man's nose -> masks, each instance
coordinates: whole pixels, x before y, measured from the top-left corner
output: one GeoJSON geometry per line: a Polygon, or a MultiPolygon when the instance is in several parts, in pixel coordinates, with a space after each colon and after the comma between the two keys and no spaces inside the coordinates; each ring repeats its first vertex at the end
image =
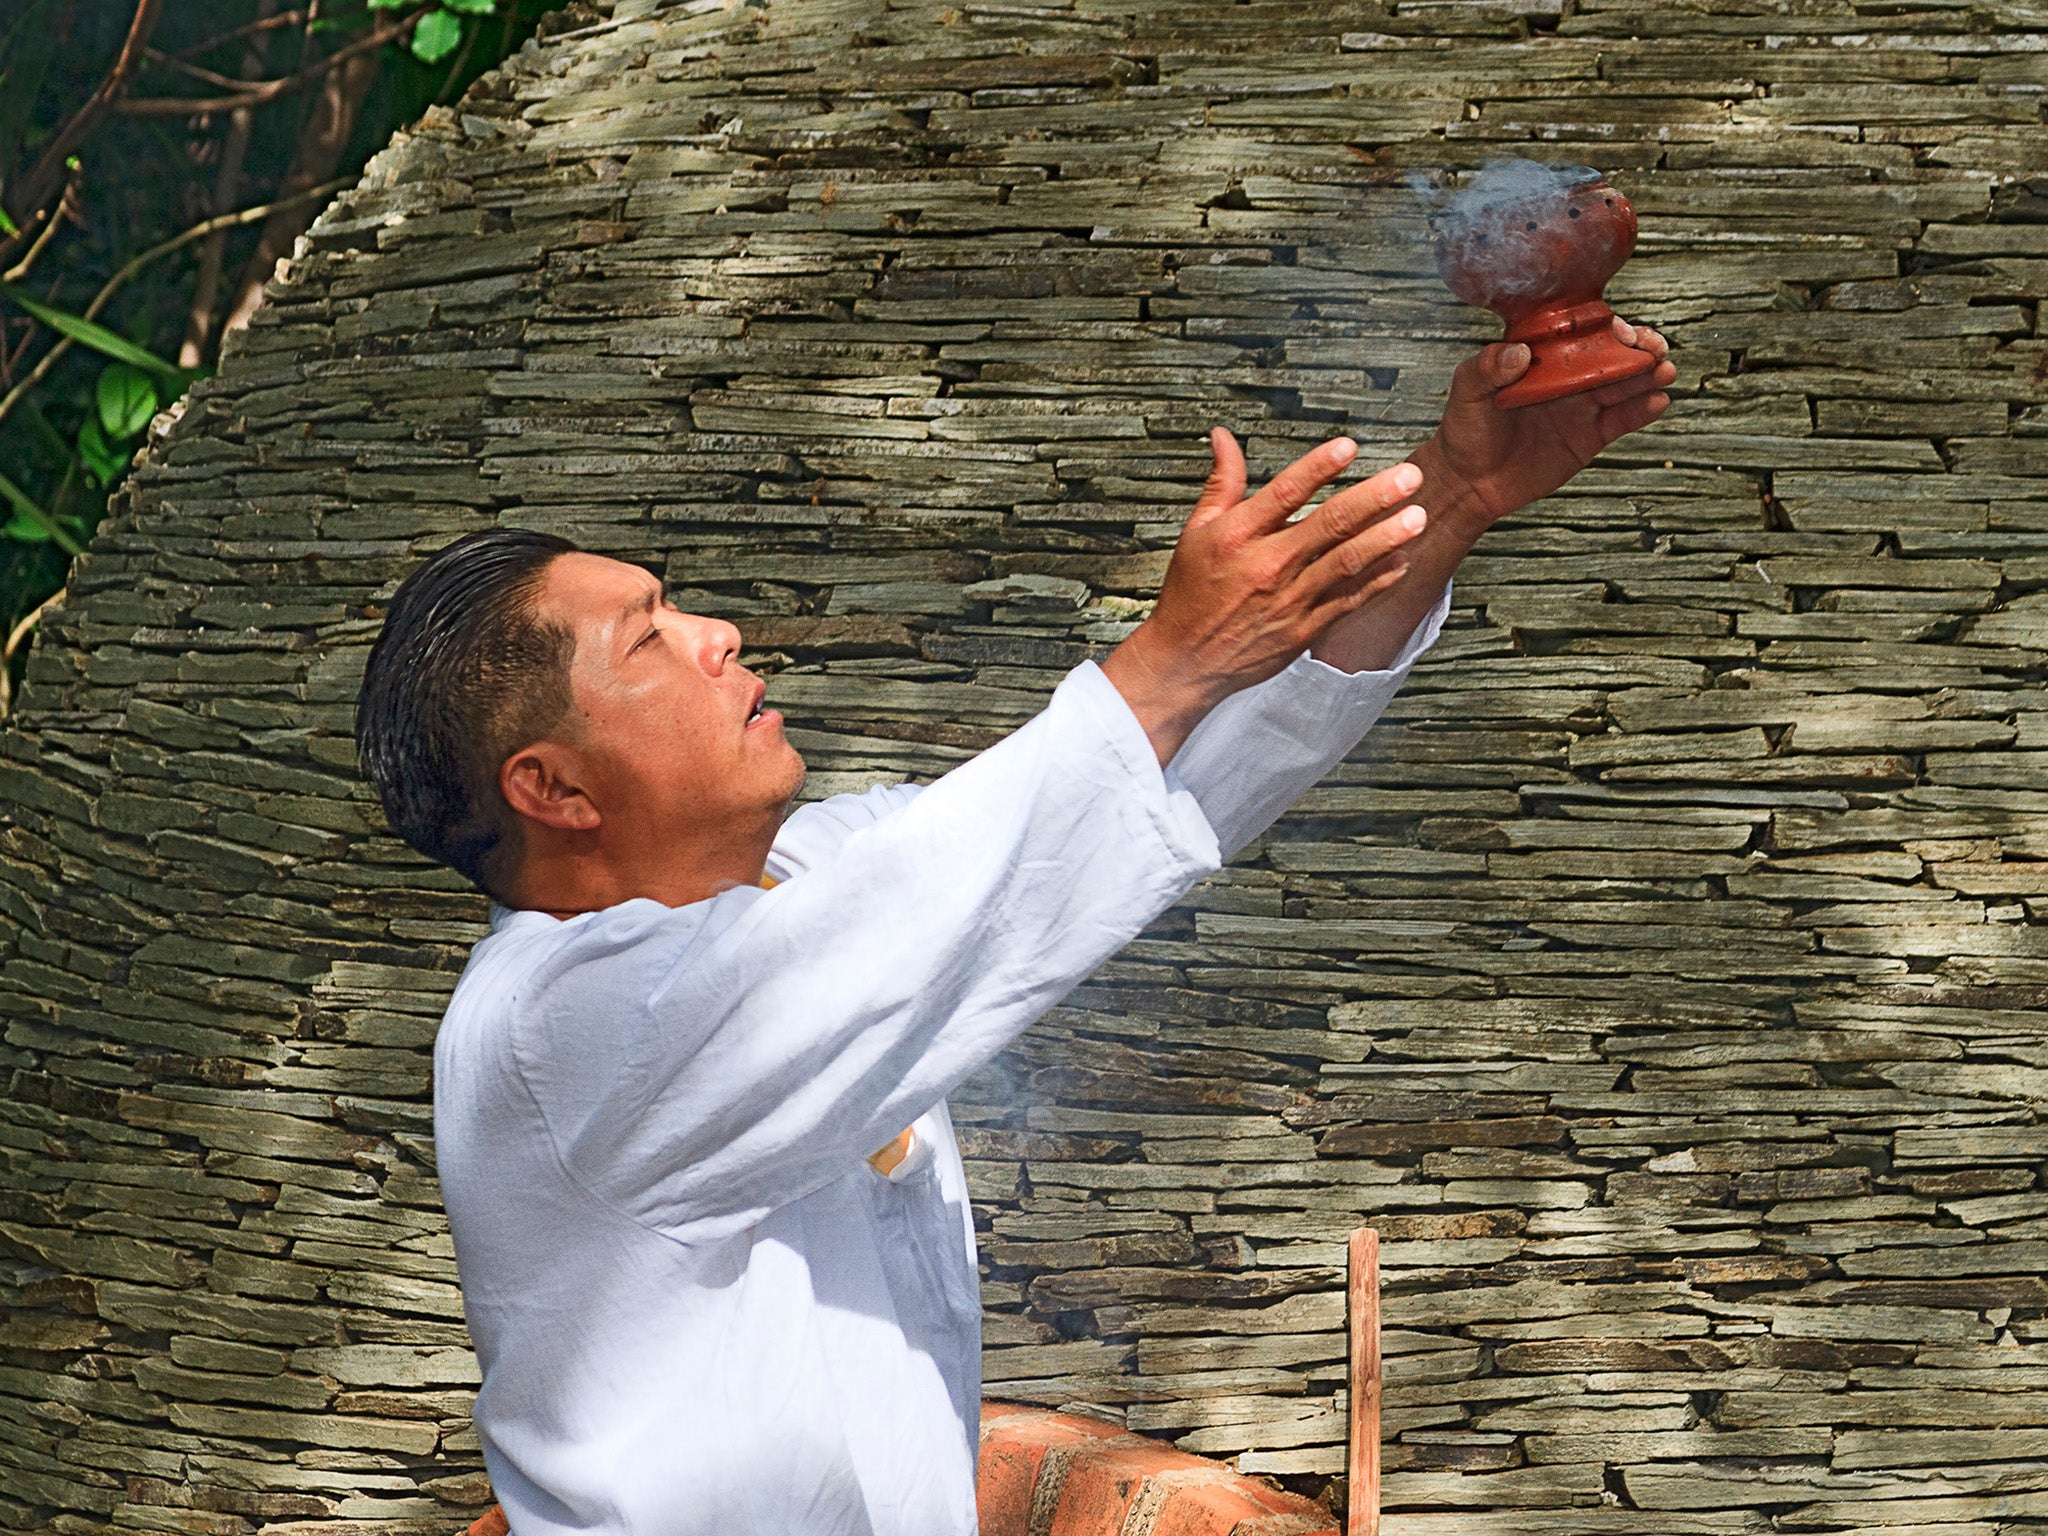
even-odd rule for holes
{"type": "Polygon", "coordinates": [[[737,655],[741,647],[741,635],[737,628],[728,621],[717,619],[703,619],[704,631],[701,642],[706,670],[716,677],[737,655]]]}

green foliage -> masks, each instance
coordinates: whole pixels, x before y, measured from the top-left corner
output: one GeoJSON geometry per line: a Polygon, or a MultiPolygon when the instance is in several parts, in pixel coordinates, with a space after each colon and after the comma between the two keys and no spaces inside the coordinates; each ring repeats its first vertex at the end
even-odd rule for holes
{"type": "Polygon", "coordinates": [[[3,530],[7,536],[31,544],[49,542],[57,544],[69,555],[78,555],[82,548],[74,531],[66,527],[64,522],[41,507],[7,477],[0,475],[0,500],[6,500],[14,514],[3,530]]]}
{"type": "Polygon", "coordinates": [[[145,372],[124,363],[117,363],[102,371],[95,389],[98,422],[110,439],[124,439],[140,434],[157,410],[158,398],[154,383],[145,372]]]}
{"type": "Polygon", "coordinates": [[[77,436],[77,452],[88,479],[95,487],[106,488],[118,479],[126,461],[115,444],[109,441],[96,416],[88,416],[80,426],[77,436]]]}
{"type": "MultiPolygon", "coordinates": [[[[0,637],[64,583],[70,559],[90,541],[156,413],[211,369],[221,321],[249,273],[268,274],[258,216],[218,236],[216,285],[207,299],[200,283],[207,241],[182,236],[213,216],[273,204],[294,165],[313,182],[351,178],[399,127],[433,104],[450,102],[531,35],[542,16],[566,0],[440,0],[408,29],[396,26],[424,3],[417,0],[163,0],[142,66],[121,85],[114,109],[66,147],[69,182],[28,198],[35,170],[111,70],[136,13],[137,0],[0,0],[0,274],[0,435],[0,637]],[[377,28],[392,32],[344,143],[315,144],[324,61],[377,28]],[[224,109],[184,111],[174,103],[220,101],[270,80],[287,84],[257,104],[238,174],[223,177],[232,114],[224,109]],[[223,180],[236,188],[229,203],[219,202],[223,180]]],[[[317,202],[297,207],[309,222],[317,202]]]]}
{"type": "Polygon", "coordinates": [[[413,31],[410,44],[413,55],[424,63],[432,64],[452,53],[460,44],[462,33],[461,19],[446,8],[436,10],[421,18],[413,31]]]}
{"type": "Polygon", "coordinates": [[[436,63],[463,44],[465,32],[462,16],[487,16],[495,13],[497,0],[442,0],[441,7],[421,18],[412,35],[410,45],[414,57],[428,64],[436,63]]]}
{"type": "Polygon", "coordinates": [[[190,371],[156,357],[145,349],[88,319],[37,301],[16,285],[0,282],[0,298],[11,303],[60,334],[132,368],[148,370],[185,384],[190,382],[190,371]]]}

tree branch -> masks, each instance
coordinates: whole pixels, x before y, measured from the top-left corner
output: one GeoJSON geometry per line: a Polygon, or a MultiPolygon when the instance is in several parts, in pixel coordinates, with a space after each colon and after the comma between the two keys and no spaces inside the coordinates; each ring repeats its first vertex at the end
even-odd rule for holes
{"type": "MultiPolygon", "coordinates": [[[[138,0],[126,39],[111,70],[91,96],[53,137],[29,174],[11,191],[10,201],[17,225],[24,222],[55,194],[64,181],[67,160],[78,146],[112,110],[135,70],[141,65],[148,42],[157,24],[164,0],[138,0]]],[[[10,249],[12,241],[0,249],[10,249]]]]}
{"type": "Polygon", "coordinates": [[[44,226],[20,261],[4,272],[0,272],[0,281],[15,282],[27,276],[33,265],[52,239],[67,213],[76,214],[78,193],[81,171],[75,165],[68,167],[68,176],[63,192],[54,208],[50,210],[44,226]]]}
{"type": "MultiPolygon", "coordinates": [[[[353,178],[341,178],[262,206],[209,218],[131,259],[101,288],[81,318],[94,321],[115,293],[146,265],[176,249],[218,231],[272,217],[281,210],[324,197],[352,183],[353,178]]],[[[4,420],[31,388],[41,381],[74,343],[68,337],[59,339],[29,374],[0,400],[0,420],[4,420]]]]}
{"type": "Polygon", "coordinates": [[[295,25],[306,19],[306,12],[299,10],[292,10],[265,17],[208,38],[180,50],[170,57],[183,61],[201,56],[236,40],[283,27],[295,25]]]}
{"type": "Polygon", "coordinates": [[[241,328],[261,301],[264,283],[318,211],[302,200],[297,188],[332,178],[351,137],[360,109],[382,66],[376,56],[359,53],[324,78],[278,191],[292,200],[267,221],[255,248],[240,272],[220,334],[241,328]]]}
{"type": "MultiPolygon", "coordinates": [[[[179,366],[190,368],[202,365],[213,331],[225,250],[226,229],[212,231],[201,244],[187,320],[178,358],[179,366]]],[[[252,134],[255,110],[244,107],[231,111],[215,182],[213,208],[216,216],[231,211],[241,196],[242,169],[252,134]]],[[[260,78],[264,71],[268,39],[257,31],[243,50],[239,71],[242,80],[260,78]]],[[[276,0],[257,0],[257,21],[268,20],[276,0]]]]}
{"type": "Polygon", "coordinates": [[[221,88],[236,90],[246,89],[248,81],[222,74],[150,47],[145,54],[146,62],[221,88]]]}
{"type": "Polygon", "coordinates": [[[129,116],[202,116],[265,104],[322,80],[338,67],[404,36],[434,6],[428,5],[345,46],[317,63],[290,75],[235,94],[205,98],[134,98],[120,104],[119,113],[129,116]]]}
{"type": "Polygon", "coordinates": [[[29,635],[37,628],[45,611],[62,603],[67,595],[67,588],[61,588],[40,603],[16,623],[7,635],[4,648],[0,648],[0,719],[4,719],[11,711],[12,701],[11,664],[15,655],[29,635]]]}

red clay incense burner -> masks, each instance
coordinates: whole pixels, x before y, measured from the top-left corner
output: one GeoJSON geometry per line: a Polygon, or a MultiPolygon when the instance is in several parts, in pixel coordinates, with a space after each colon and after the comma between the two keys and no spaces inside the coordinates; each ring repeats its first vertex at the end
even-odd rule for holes
{"type": "Polygon", "coordinates": [[[1557,170],[1522,161],[1487,170],[1429,220],[1439,274],[1456,298],[1499,313],[1506,323],[1505,341],[1527,343],[1533,360],[1524,376],[1496,395],[1495,404],[1506,410],[1595,389],[1652,369],[1656,359],[1619,341],[1611,331],[1614,312],[1601,295],[1605,286],[1633,252],[1638,224],[1631,204],[1597,172],[1583,168],[1557,170]]]}

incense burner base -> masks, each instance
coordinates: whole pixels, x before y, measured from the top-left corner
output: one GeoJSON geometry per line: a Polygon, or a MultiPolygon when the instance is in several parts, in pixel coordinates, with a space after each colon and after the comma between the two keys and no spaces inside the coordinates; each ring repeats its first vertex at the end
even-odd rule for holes
{"type": "Polygon", "coordinates": [[[1503,410],[1532,405],[1603,387],[1654,369],[1657,360],[1648,353],[1620,342],[1613,333],[1614,310],[1601,299],[1576,301],[1558,299],[1510,322],[1503,341],[1524,343],[1531,348],[1531,363],[1522,377],[1496,394],[1495,405],[1503,410]]]}

